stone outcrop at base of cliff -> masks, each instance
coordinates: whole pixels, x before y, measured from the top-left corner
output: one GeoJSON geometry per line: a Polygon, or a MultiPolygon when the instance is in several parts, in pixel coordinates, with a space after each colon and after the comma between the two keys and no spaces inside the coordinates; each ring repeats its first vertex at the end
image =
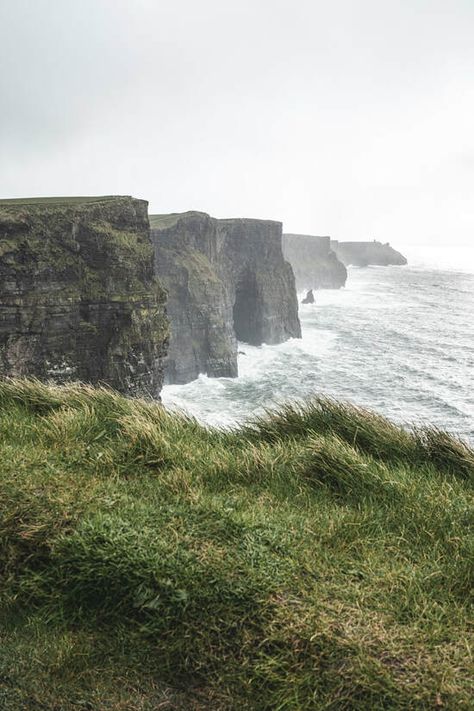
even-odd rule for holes
{"type": "Polygon", "coordinates": [[[154,252],[150,241],[147,202],[127,197],[67,198],[0,201],[0,376],[35,376],[41,379],[63,382],[78,380],[85,382],[106,384],[126,394],[158,397],[163,379],[163,365],[168,335],[168,324],[165,314],[165,293],[154,275],[154,252]]]}
{"type": "Polygon", "coordinates": [[[301,303],[306,305],[307,304],[314,304],[315,302],[314,294],[312,289],[311,288],[308,292],[307,290],[306,296],[302,299],[301,303]]]}
{"type": "Polygon", "coordinates": [[[298,291],[314,288],[334,289],[342,287],[346,284],[347,274],[346,268],[331,248],[330,243],[330,237],[295,234],[283,234],[283,250],[285,258],[289,261],[293,268],[298,291]]]}
{"type": "Polygon", "coordinates": [[[343,242],[332,240],[331,247],[338,257],[345,265],[362,266],[376,265],[383,266],[396,265],[401,266],[407,264],[407,260],[402,254],[391,247],[389,243],[384,244],[378,241],[356,242],[343,242]]]}
{"type": "Polygon", "coordinates": [[[155,249],[155,265],[156,273],[168,292],[168,312],[171,330],[166,378],[168,382],[185,383],[204,373],[214,377],[237,375],[237,339],[254,345],[280,343],[292,337],[301,337],[293,272],[290,265],[283,259],[281,223],[271,221],[247,219],[215,219],[204,213],[190,212],[176,215],[158,215],[150,217],[152,241],[155,249]]]}

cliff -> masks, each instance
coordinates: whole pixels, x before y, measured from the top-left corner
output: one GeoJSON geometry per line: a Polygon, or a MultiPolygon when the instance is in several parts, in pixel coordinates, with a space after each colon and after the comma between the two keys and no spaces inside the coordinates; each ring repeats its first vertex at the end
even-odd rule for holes
{"type": "Polygon", "coordinates": [[[331,241],[331,247],[335,252],[338,258],[346,265],[362,266],[375,265],[385,266],[392,265],[407,265],[407,260],[402,254],[391,247],[389,243],[384,244],[375,240],[364,242],[347,242],[331,241]]]}
{"type": "Polygon", "coordinates": [[[179,383],[189,382],[203,372],[213,377],[237,376],[237,339],[255,345],[280,343],[291,337],[300,337],[301,333],[297,312],[297,302],[292,268],[283,258],[281,242],[281,223],[270,221],[246,219],[215,219],[204,213],[190,212],[182,214],[150,216],[152,242],[155,249],[155,263],[156,273],[168,292],[168,312],[171,328],[166,378],[168,382],[179,383]]]}
{"type": "Polygon", "coordinates": [[[149,235],[147,202],[129,197],[105,197],[101,198],[67,198],[0,201],[0,376],[30,376],[62,382],[77,380],[92,383],[104,383],[126,394],[158,396],[163,378],[163,358],[165,354],[168,328],[164,310],[165,293],[154,276],[154,257],[149,235]]]}
{"type": "Polygon", "coordinates": [[[314,288],[324,288],[328,289],[339,288],[345,285],[347,274],[346,268],[331,248],[330,243],[330,238],[325,236],[315,236],[296,234],[283,234],[283,250],[285,258],[292,265],[298,291],[314,288]]]}
{"type": "Polygon", "coordinates": [[[168,292],[167,313],[170,323],[170,339],[165,377],[167,382],[182,383],[191,381],[201,373],[216,377],[237,375],[237,343],[233,327],[232,302],[229,290],[224,284],[222,276],[215,269],[217,254],[217,222],[204,213],[190,212],[182,215],[162,216],[150,216],[151,236],[155,252],[155,268],[161,282],[168,292]]]}

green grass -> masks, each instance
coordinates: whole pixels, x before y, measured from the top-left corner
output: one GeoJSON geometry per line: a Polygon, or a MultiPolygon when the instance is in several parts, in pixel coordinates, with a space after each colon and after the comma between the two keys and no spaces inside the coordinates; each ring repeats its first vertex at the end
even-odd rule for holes
{"type": "Polygon", "coordinates": [[[376,414],[325,399],[314,399],[304,406],[289,406],[242,429],[226,433],[207,429],[185,416],[169,414],[158,404],[124,398],[112,392],[83,386],[49,387],[35,381],[0,381],[0,558],[1,562],[0,707],[6,709],[98,709],[256,709],[472,709],[472,597],[474,538],[473,486],[474,454],[465,444],[436,429],[404,431],[376,414]]]}
{"type": "Polygon", "coordinates": [[[72,197],[45,197],[23,198],[0,199],[0,206],[12,207],[19,206],[52,205],[70,205],[88,203],[105,202],[112,201],[118,197],[127,197],[125,196],[74,196],[72,197]]]}
{"type": "Polygon", "coordinates": [[[194,216],[192,215],[201,216],[207,216],[206,214],[198,211],[189,211],[181,213],[157,214],[149,215],[150,227],[153,229],[166,229],[174,226],[180,218],[194,216]]]}

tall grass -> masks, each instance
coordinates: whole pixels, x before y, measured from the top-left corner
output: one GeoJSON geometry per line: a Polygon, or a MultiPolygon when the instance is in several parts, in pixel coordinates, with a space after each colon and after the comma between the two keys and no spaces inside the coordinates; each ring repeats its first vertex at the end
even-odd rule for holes
{"type": "Polygon", "coordinates": [[[166,412],[159,404],[125,398],[109,390],[78,385],[55,387],[32,381],[0,381],[0,615],[0,707],[7,709],[317,709],[472,709],[472,590],[474,565],[473,452],[465,443],[433,428],[404,430],[374,413],[318,397],[304,405],[290,405],[239,430],[223,433],[205,428],[192,419],[166,412]]]}
{"type": "Polygon", "coordinates": [[[326,397],[314,397],[304,404],[297,403],[284,406],[278,411],[268,413],[265,417],[259,418],[245,427],[242,433],[249,438],[274,442],[293,437],[307,437],[310,432],[336,435],[352,447],[374,458],[393,464],[397,461],[407,466],[418,467],[433,463],[439,470],[468,479],[472,482],[474,470],[474,455],[471,449],[462,441],[454,436],[433,427],[415,427],[410,430],[397,425],[380,415],[349,403],[342,403],[326,397]]]}

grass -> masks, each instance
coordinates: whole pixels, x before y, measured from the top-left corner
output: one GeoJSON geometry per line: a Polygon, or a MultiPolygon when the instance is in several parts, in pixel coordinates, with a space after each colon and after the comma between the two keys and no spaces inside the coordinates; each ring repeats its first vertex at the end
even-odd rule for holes
{"type": "Polygon", "coordinates": [[[157,214],[149,215],[150,225],[151,229],[167,229],[176,225],[179,219],[187,217],[198,216],[203,216],[207,217],[208,214],[197,211],[189,211],[181,213],[157,214]]]}
{"type": "Polygon", "coordinates": [[[376,414],[326,399],[315,399],[303,406],[289,406],[239,430],[220,433],[181,415],[168,413],[158,404],[124,398],[110,391],[78,385],[59,388],[32,381],[0,381],[0,550],[1,570],[0,707],[7,709],[98,709],[256,709],[472,709],[472,599],[474,536],[473,487],[474,455],[467,445],[436,429],[404,431],[376,414]]]}
{"type": "Polygon", "coordinates": [[[115,200],[118,197],[125,197],[123,196],[76,196],[72,197],[44,197],[22,198],[0,199],[0,206],[11,207],[27,205],[27,206],[44,205],[70,205],[87,203],[106,202],[115,200]]]}

